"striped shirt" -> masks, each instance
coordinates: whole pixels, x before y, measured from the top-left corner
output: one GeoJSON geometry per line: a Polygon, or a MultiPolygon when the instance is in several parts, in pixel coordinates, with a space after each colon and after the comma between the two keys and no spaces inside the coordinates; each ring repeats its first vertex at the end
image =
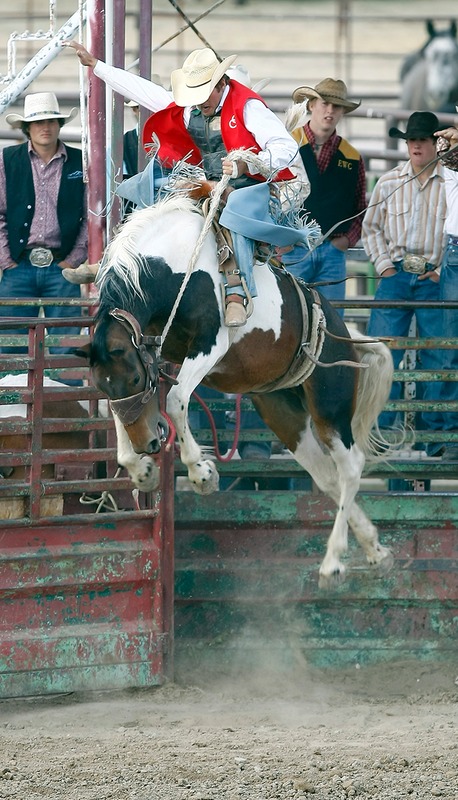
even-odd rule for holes
{"type": "Polygon", "coordinates": [[[416,178],[410,160],[391,170],[379,179],[374,189],[364,218],[362,230],[362,241],[366,253],[375,267],[378,275],[393,267],[394,262],[402,261],[406,253],[424,256],[428,263],[439,267],[442,261],[445,242],[444,225],[446,214],[446,200],[444,182],[444,168],[440,163],[436,164],[434,171],[422,185],[416,178]]]}
{"type": "MultiPolygon", "coordinates": [[[[62,173],[63,163],[67,156],[65,145],[59,141],[56,153],[48,163],[44,162],[34,150],[29,141],[28,148],[32,171],[35,196],[35,207],[28,240],[27,247],[42,246],[58,250],[61,244],[61,234],[57,214],[57,203],[62,173]]],[[[6,182],[3,158],[0,158],[0,268],[4,269],[13,266],[9,248],[6,221],[6,182]]],[[[84,219],[74,246],[65,259],[71,266],[76,267],[87,259],[87,220],[84,219]]]]}

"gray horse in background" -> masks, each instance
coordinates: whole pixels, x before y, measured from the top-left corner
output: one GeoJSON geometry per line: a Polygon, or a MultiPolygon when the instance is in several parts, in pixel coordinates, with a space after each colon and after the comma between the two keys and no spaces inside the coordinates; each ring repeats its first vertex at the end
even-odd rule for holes
{"type": "Polygon", "coordinates": [[[448,29],[437,31],[432,21],[428,19],[426,26],[429,38],[423,46],[417,51],[408,55],[402,64],[400,73],[401,89],[401,108],[409,110],[429,110],[435,112],[455,113],[455,107],[458,103],[458,56],[457,25],[455,21],[451,21],[448,29]]]}

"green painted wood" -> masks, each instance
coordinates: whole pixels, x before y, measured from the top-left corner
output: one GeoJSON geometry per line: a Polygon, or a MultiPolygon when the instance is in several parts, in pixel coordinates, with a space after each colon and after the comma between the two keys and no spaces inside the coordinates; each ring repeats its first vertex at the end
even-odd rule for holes
{"type": "Polygon", "coordinates": [[[318,588],[318,571],[335,513],[333,502],[322,496],[299,491],[271,492],[243,492],[231,491],[200,498],[191,492],[177,492],[175,498],[176,555],[175,586],[176,673],[200,659],[219,672],[271,663],[288,668],[302,660],[320,667],[376,663],[414,657],[423,660],[452,657],[457,654],[458,628],[458,496],[453,493],[361,493],[358,501],[378,526],[382,543],[392,548],[395,563],[389,573],[368,567],[351,537],[347,559],[348,579],[332,590],[324,591],[318,588]]]}

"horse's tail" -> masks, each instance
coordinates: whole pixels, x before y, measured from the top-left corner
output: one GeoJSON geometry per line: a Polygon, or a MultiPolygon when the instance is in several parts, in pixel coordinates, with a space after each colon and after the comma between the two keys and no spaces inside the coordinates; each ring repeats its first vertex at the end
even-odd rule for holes
{"type": "MultiPolygon", "coordinates": [[[[358,338],[365,338],[358,332],[352,330],[351,334],[360,362],[369,366],[357,371],[359,376],[356,406],[352,422],[352,430],[355,441],[367,457],[386,459],[392,449],[389,443],[384,439],[378,427],[377,420],[389,397],[393,378],[394,367],[390,349],[381,341],[366,342],[358,342],[358,338]]],[[[404,432],[401,433],[404,441],[404,432]]]]}

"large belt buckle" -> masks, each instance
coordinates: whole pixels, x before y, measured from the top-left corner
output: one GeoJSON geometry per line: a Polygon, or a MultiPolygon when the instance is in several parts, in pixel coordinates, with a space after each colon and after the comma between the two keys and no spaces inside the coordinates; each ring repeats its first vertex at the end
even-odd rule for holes
{"type": "Polygon", "coordinates": [[[403,261],[403,269],[404,271],[416,274],[424,274],[426,271],[426,267],[427,261],[425,257],[413,254],[405,254],[403,261]]]}
{"type": "Polygon", "coordinates": [[[41,247],[36,247],[31,250],[29,254],[29,261],[33,266],[41,268],[50,266],[53,261],[53,254],[51,250],[47,248],[41,247]]]}

